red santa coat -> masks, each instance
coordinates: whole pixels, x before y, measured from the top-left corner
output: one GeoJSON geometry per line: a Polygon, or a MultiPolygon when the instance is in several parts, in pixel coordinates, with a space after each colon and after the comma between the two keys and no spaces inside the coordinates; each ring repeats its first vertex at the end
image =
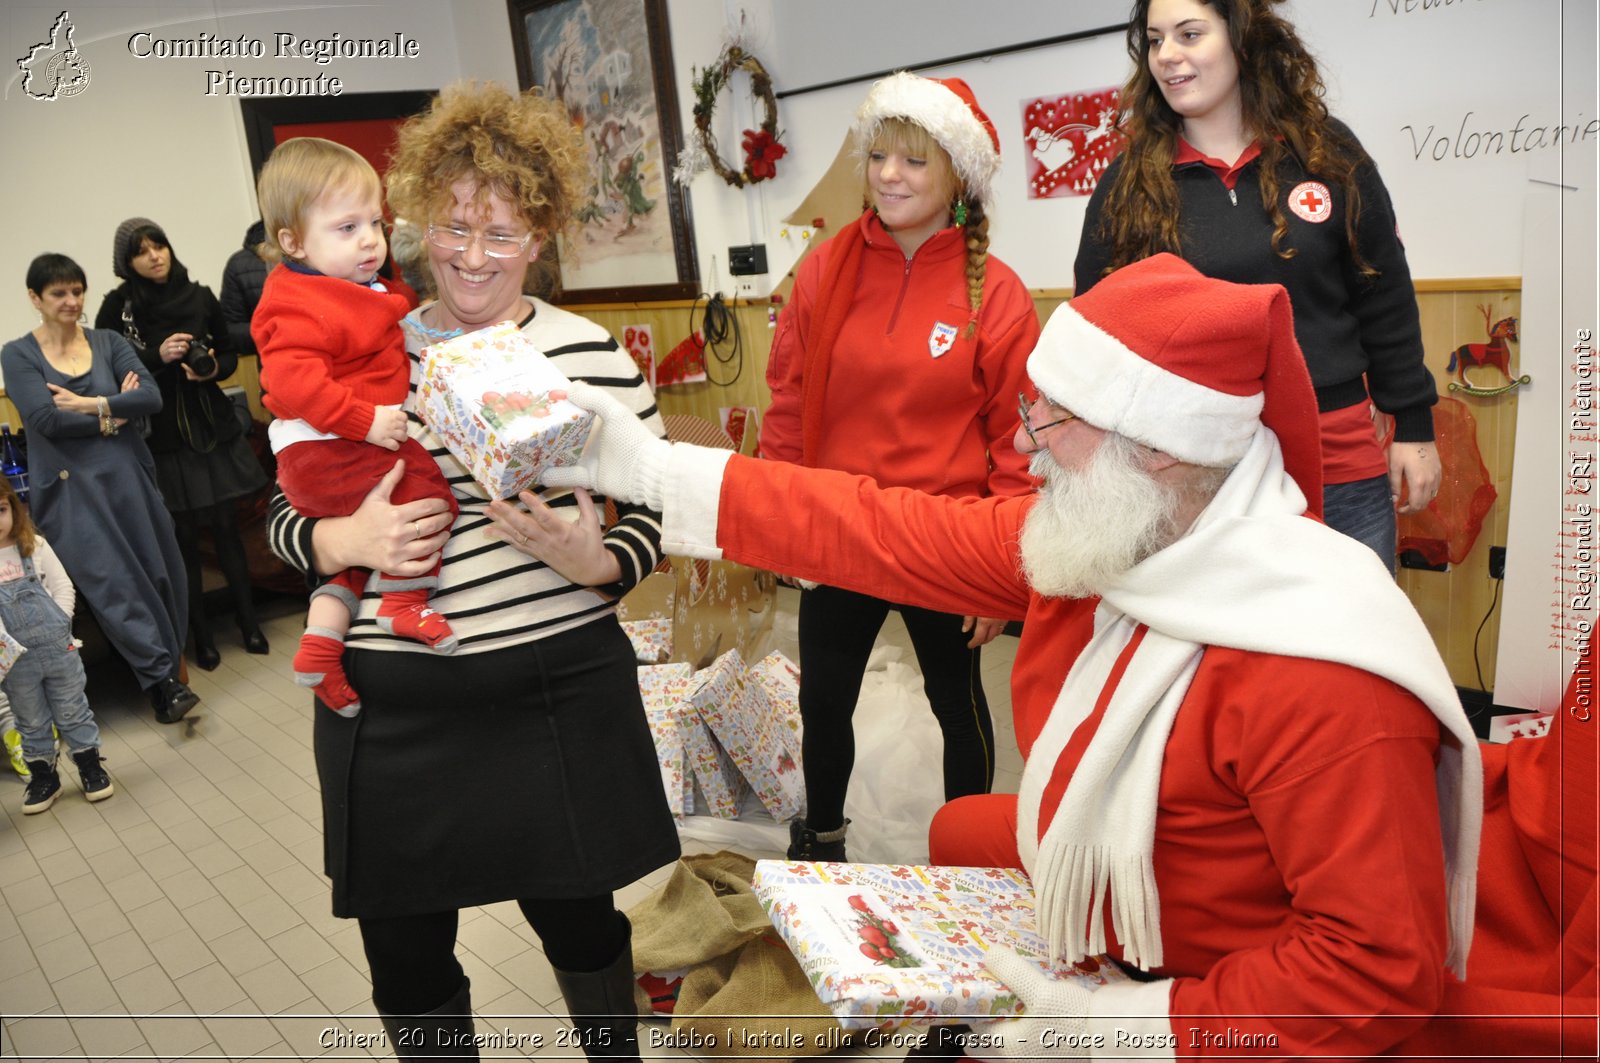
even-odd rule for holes
{"type": "MultiPolygon", "coordinates": [[[[1160,780],[1154,857],[1166,951],[1159,982],[1096,992],[1092,1001],[1106,1028],[1166,1037],[1163,1048],[1178,1055],[1373,1055],[1426,1035],[1451,983],[1444,970],[1446,893],[1434,768],[1441,727],[1415,696],[1388,681],[1346,665],[1213,647],[1207,651],[1175,719],[1160,780]]],[[[715,512],[688,513],[687,520],[714,523],[717,547],[729,558],[947,611],[1027,619],[1012,678],[1014,720],[1025,757],[1055,704],[1068,670],[1091,636],[1095,602],[1045,599],[1031,593],[1021,576],[1016,543],[1031,498],[947,499],[898,490],[879,491],[862,478],[753,465],[736,457],[727,464],[715,512]]],[[[1003,827],[989,818],[979,846],[960,850],[977,863],[1017,864],[1014,814],[1003,827]]],[[[1064,759],[1080,756],[1088,734],[1074,736],[1064,759]]],[[[958,855],[941,841],[936,860],[958,855]]]]}

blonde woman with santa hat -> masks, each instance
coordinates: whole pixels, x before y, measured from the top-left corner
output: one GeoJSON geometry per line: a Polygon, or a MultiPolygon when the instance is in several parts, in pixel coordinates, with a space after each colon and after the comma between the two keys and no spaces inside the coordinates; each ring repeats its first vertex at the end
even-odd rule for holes
{"type": "MultiPolygon", "coordinates": [[[[792,301],[779,321],[766,375],[773,397],[762,430],[762,454],[767,458],[873,476],[879,483],[959,498],[1017,494],[1032,488],[1026,465],[1011,441],[1018,424],[1017,396],[1025,384],[1025,361],[1040,332],[1032,300],[1016,273],[988,253],[990,185],[1000,161],[998,136],[964,80],[923,78],[903,71],[875,83],[857,114],[851,135],[863,160],[865,212],[801,264],[792,301]]],[[[844,860],[845,798],[854,759],[852,718],[870,652],[891,601],[820,585],[802,592],[799,622],[806,815],[791,824],[790,859],[844,860]]],[[[943,734],[945,799],[989,791],[994,773],[993,730],[980,676],[980,646],[1000,633],[1001,620],[899,607],[923,672],[925,690],[943,734]]]]}

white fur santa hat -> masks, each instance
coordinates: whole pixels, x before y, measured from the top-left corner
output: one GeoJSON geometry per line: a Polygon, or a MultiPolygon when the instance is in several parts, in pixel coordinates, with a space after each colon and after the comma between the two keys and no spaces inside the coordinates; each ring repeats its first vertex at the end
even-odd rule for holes
{"type": "Polygon", "coordinates": [[[1296,341],[1288,294],[1277,284],[1244,285],[1209,278],[1175,255],[1162,253],[1119,269],[1052,313],[1027,363],[1029,376],[1042,395],[1097,427],[1119,434],[1198,466],[1228,467],[1242,459],[1259,424],[1274,430],[1281,447],[1285,469],[1302,489],[1311,513],[1321,515],[1322,460],[1316,399],[1302,353],[1296,341]]]}
{"type": "Polygon", "coordinates": [[[987,206],[992,178],[1000,165],[1000,145],[995,127],[977,102],[968,84],[960,78],[931,79],[900,71],[875,83],[857,113],[852,132],[857,148],[863,152],[869,149],[886,118],[904,118],[924,128],[951,158],[954,169],[972,199],[987,206]]]}

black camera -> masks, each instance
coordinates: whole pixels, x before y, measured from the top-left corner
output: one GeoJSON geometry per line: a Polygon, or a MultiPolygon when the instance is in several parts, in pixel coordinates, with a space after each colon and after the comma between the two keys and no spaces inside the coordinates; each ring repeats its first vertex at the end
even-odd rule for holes
{"type": "Polygon", "coordinates": [[[192,338],[189,342],[188,348],[183,357],[184,363],[198,376],[202,378],[208,377],[215,373],[218,367],[216,359],[210,352],[208,344],[201,340],[192,338]]]}

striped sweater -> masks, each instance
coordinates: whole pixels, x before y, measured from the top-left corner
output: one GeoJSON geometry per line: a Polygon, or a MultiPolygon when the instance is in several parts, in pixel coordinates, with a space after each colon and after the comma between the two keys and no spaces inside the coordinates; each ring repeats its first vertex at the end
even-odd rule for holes
{"type": "MultiPolygon", "coordinates": [[[[443,444],[419,420],[414,410],[421,351],[429,339],[414,327],[421,308],[403,321],[411,367],[410,391],[406,406],[412,436],[435,457],[461,509],[444,552],[440,581],[431,603],[447,616],[462,642],[458,653],[486,652],[563,632],[615,611],[614,600],[650,574],[661,558],[659,514],[643,507],[618,502],[618,521],[605,532],[605,547],[618,559],[622,580],[598,589],[575,585],[542,563],[485,536],[487,495],[443,444]]],[[[570,379],[605,388],[636,413],[660,436],[665,433],[653,394],[629,357],[603,328],[579,316],[534,298],[535,315],[522,331],[570,379]]],[[[268,516],[269,545],[277,555],[300,570],[310,572],[313,519],[298,515],[280,492],[273,497],[268,516]]],[[[346,641],[355,648],[429,653],[420,643],[383,634],[375,622],[379,597],[369,589],[346,641]]],[[[570,493],[549,503],[558,511],[576,520],[576,499],[570,493]]]]}

